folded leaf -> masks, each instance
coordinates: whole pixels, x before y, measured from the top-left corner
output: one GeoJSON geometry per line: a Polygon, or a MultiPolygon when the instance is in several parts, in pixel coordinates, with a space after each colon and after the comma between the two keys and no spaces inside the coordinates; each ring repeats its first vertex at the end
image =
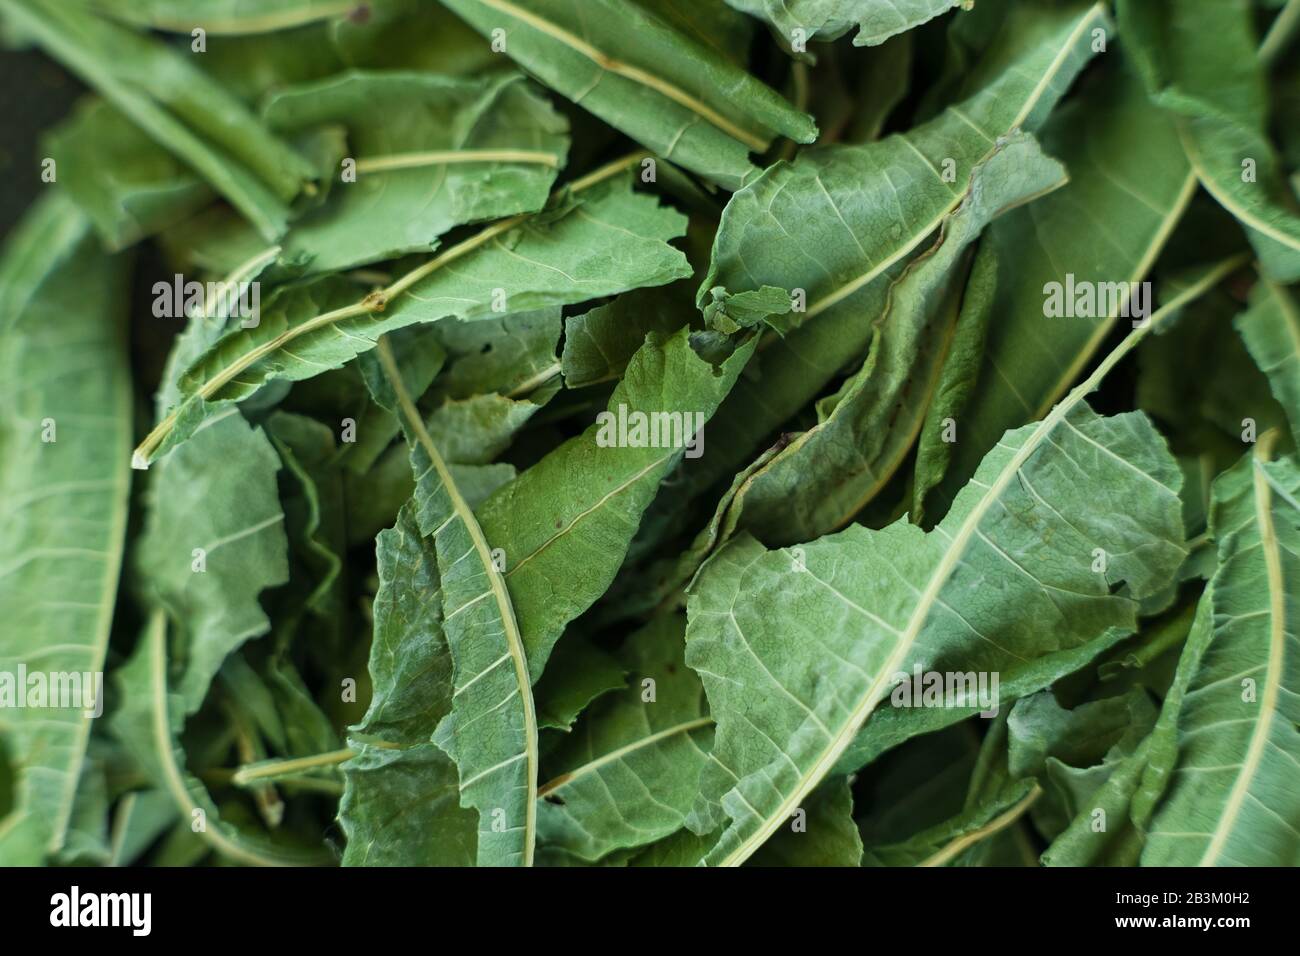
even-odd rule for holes
{"type": "Polygon", "coordinates": [[[800,142],[811,142],[817,134],[812,119],[792,107],[780,95],[716,52],[631,0],[442,0],[446,5],[487,37],[498,29],[503,51],[538,79],[668,160],[733,190],[758,172],[746,154],[765,151],[774,136],[783,135],[800,142]]]}
{"type": "Polygon", "coordinates": [[[722,411],[712,452],[687,473],[688,491],[708,487],[741,469],[764,440],[819,393],[847,364],[861,357],[871,341],[874,319],[883,310],[890,282],[965,197],[973,170],[1012,130],[1037,128],[1091,55],[1091,31],[1107,24],[1105,9],[1101,5],[1052,8],[1017,6],[1006,31],[1005,47],[990,65],[991,75],[963,102],[912,131],[859,147],[832,147],[807,151],[792,164],[777,163],[730,200],[718,229],[710,269],[700,286],[699,305],[721,287],[723,300],[768,286],[804,293],[806,310],[791,317],[801,323],[793,332],[764,343],[752,367],[722,411]]]}
{"type": "MultiPolygon", "coordinates": [[[[0,400],[6,412],[0,420],[0,621],[0,670],[11,680],[10,695],[28,693],[17,671],[73,674],[92,683],[81,692],[104,701],[96,678],[102,679],[126,532],[130,478],[120,459],[131,433],[130,369],[127,361],[123,303],[127,288],[125,262],[102,254],[86,220],[60,195],[40,202],[13,233],[0,262],[0,400]]],[[[3,713],[3,747],[16,772],[8,788],[14,802],[0,822],[0,863],[33,866],[63,848],[91,729],[90,707],[80,697],[69,705],[35,709],[15,708],[11,698],[3,713]]]]}
{"type": "Polygon", "coordinates": [[[1136,78],[1121,70],[1113,72],[1049,122],[1043,133],[1043,149],[1063,162],[1071,177],[1066,187],[999,219],[988,230],[973,268],[972,289],[964,304],[955,342],[938,391],[940,396],[921,431],[913,517],[937,520],[1004,431],[1044,416],[1083,371],[1117,323],[1134,284],[1143,282],[1191,197],[1196,185],[1172,126],[1148,100],[1136,78]],[[1117,291],[1109,306],[1048,317],[1045,307],[1052,285],[1117,291]],[[945,419],[952,419],[956,434],[945,430],[945,419]]]}
{"type": "Polygon", "coordinates": [[[345,789],[338,816],[348,840],[343,865],[473,865],[476,854],[476,816],[460,805],[458,772],[453,761],[431,740],[438,723],[451,710],[452,658],[442,631],[442,606],[435,546],[418,529],[412,504],[403,508],[394,527],[379,533],[376,542],[380,587],[375,599],[374,632],[369,668],[374,691],[364,719],[351,729],[350,741],[357,754],[344,765],[345,789]]]}
{"type": "Polygon", "coordinates": [[[809,540],[844,526],[880,492],[907,455],[924,418],[956,319],[957,305],[951,291],[953,272],[959,273],[965,252],[991,218],[1064,184],[1066,170],[1043,154],[1032,137],[1020,132],[998,140],[990,155],[972,170],[962,202],[944,221],[934,245],[911,263],[890,289],[865,363],[825,405],[819,424],[798,436],[745,482],[731,509],[737,524],[771,545],[809,540]]]}

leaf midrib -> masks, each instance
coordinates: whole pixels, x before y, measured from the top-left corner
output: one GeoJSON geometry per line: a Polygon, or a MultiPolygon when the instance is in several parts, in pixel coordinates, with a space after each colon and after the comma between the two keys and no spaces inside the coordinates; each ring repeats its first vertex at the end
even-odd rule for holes
{"type": "Polygon", "coordinates": [[[554,778],[541,787],[538,792],[539,797],[555,791],[592,772],[607,764],[620,760],[632,753],[679,734],[683,734],[712,725],[714,721],[711,715],[682,722],[633,741],[606,753],[554,778]]]}

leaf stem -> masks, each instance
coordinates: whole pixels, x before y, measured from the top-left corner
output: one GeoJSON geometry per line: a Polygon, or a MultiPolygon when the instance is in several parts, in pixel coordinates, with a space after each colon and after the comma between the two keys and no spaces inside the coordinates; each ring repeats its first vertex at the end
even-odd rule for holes
{"type": "Polygon", "coordinates": [[[527,150],[446,150],[396,154],[359,159],[356,162],[356,172],[361,173],[416,168],[430,166],[488,162],[511,163],[534,163],[558,169],[560,158],[551,152],[527,150]]]}
{"type": "Polygon", "coordinates": [[[544,368],[519,384],[505,394],[507,398],[514,398],[528,393],[548,382],[560,374],[562,368],[561,363],[558,361],[544,368]]]}
{"type": "Polygon", "coordinates": [[[1035,784],[1027,795],[1010,808],[983,826],[951,841],[940,850],[917,865],[921,867],[935,867],[944,865],[972,846],[1006,828],[1022,816],[1042,794],[1042,788],[1035,784]]]}
{"type": "Polygon", "coordinates": [[[1272,68],[1288,47],[1300,25],[1300,0],[1290,0],[1275,18],[1259,48],[1258,55],[1260,62],[1266,70],[1272,68]]]}
{"type": "Polygon", "coordinates": [[[232,782],[238,786],[243,786],[255,781],[267,778],[299,773],[316,768],[335,766],[348,760],[357,753],[351,748],[343,748],[333,751],[304,757],[281,759],[264,760],[242,766],[233,775],[232,782]]]}

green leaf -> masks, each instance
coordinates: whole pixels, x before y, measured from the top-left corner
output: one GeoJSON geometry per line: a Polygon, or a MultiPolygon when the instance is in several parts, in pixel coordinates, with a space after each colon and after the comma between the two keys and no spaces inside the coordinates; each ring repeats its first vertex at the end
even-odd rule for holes
{"type": "Polygon", "coordinates": [[[213,196],[209,188],[193,172],[129,121],[119,110],[99,99],[89,99],[67,120],[46,137],[46,150],[55,163],[60,180],[70,197],[92,221],[108,249],[122,249],[173,224],[207,204],[213,196]]]}
{"type": "Polygon", "coordinates": [[[80,8],[50,0],[2,0],[0,8],[15,29],[34,38],[48,52],[94,88],[157,143],[191,167],[248,219],[268,242],[283,234],[289,215],[288,204],[316,175],[306,160],[264,128],[244,106],[181,54],[80,8]]]}
{"type": "Polygon", "coordinates": [[[1066,170],[1044,155],[1030,135],[1015,133],[997,143],[989,157],[972,170],[964,199],[944,221],[932,247],[913,260],[891,288],[875,329],[870,352],[861,369],[843,384],[837,394],[822,404],[821,422],[798,436],[746,481],[731,508],[738,524],[771,545],[809,540],[844,526],[880,492],[902,462],[921,426],[956,318],[957,306],[950,291],[966,250],[990,220],[1007,209],[1029,201],[1063,184],[1066,170]]]}
{"type": "Polygon", "coordinates": [[[974,0],[726,0],[730,6],[766,20],[789,42],[798,34],[799,39],[825,41],[838,39],[856,26],[859,30],[853,39],[854,46],[876,46],[898,34],[914,28],[956,7],[970,8],[974,0]]]}
{"type": "Polygon", "coordinates": [[[1289,291],[1264,279],[1253,290],[1250,309],[1239,316],[1234,323],[1256,363],[1267,376],[1274,396],[1284,409],[1290,425],[1290,433],[1295,447],[1300,449],[1300,311],[1289,291]]]}
{"type": "Polygon", "coordinates": [[[375,625],[369,665],[374,691],[364,719],[350,731],[350,741],[357,753],[343,766],[346,784],[338,816],[348,840],[343,865],[473,865],[477,851],[476,814],[461,807],[457,765],[431,740],[439,722],[451,709],[453,659],[442,631],[442,606],[435,544],[419,532],[411,503],[399,513],[395,527],[379,533],[376,542],[380,588],[375,599],[375,625]]]}
{"type": "Polygon", "coordinates": [[[242,35],[289,29],[320,21],[354,17],[359,19],[368,6],[361,0],[262,0],[252,5],[244,0],[116,0],[93,0],[94,7],[117,19],[150,29],[190,34],[194,28],[201,28],[211,35],[242,35]]]}
{"type": "Polygon", "coordinates": [[[566,388],[578,388],[619,379],[650,331],[668,335],[687,323],[694,310],[688,296],[684,296],[680,285],[640,290],[621,295],[609,303],[565,320],[564,346],[561,361],[566,388]]]}
{"type": "Polygon", "coordinates": [[[758,172],[746,154],[766,151],[774,136],[783,135],[804,143],[813,141],[817,132],[812,120],[738,66],[631,0],[443,0],[444,4],[486,36],[498,36],[504,52],[548,86],[577,103],[662,157],[733,190],[758,172]]]}
{"type": "Polygon", "coordinates": [[[185,769],[185,757],[176,737],[184,718],[184,703],[179,695],[169,692],[167,676],[167,614],[155,609],[132,657],[114,673],[122,702],[112,719],[112,731],[129,751],[155,787],[166,790],[183,818],[183,825],[225,858],[249,865],[319,865],[331,861],[331,855],[319,848],[303,847],[246,833],[219,817],[218,809],[201,781],[185,769]]]}
{"type": "Polygon", "coordinates": [[[282,243],[281,263],[305,263],[308,274],[333,272],[410,253],[432,251],[440,237],[454,226],[540,211],[568,150],[567,124],[519,74],[506,74],[486,79],[460,79],[420,73],[350,71],[320,81],[277,91],[263,105],[262,114],[268,126],[284,135],[336,123],[347,129],[348,158],[354,161],[354,180],[335,184],[328,202],[296,221],[282,243]],[[390,111],[400,113],[403,121],[393,124],[390,111]],[[375,103],[384,103],[384,112],[376,112],[375,103]]]}
{"type": "Polygon", "coordinates": [[[272,379],[298,381],[337,367],[374,347],[379,335],[419,322],[484,319],[498,314],[504,301],[511,311],[530,311],[617,293],[644,285],[663,284],[688,274],[684,257],[666,242],[681,233],[684,219],[647,196],[631,193],[628,177],[605,183],[621,167],[617,164],[594,175],[579,197],[537,220],[519,217],[499,221],[412,270],[382,290],[358,299],[354,285],[336,276],[286,289],[264,308],[255,327],[233,329],[188,368],[181,380],[179,401],[138,448],[134,463],[142,467],[187,438],[201,422],[231,402],[247,399],[272,379]]]}
{"type": "MultiPolygon", "coordinates": [[[[552,648],[565,626],[605,592],[621,565],[642,515],[663,481],[685,454],[685,447],[638,445],[605,442],[607,427],[598,422],[562,444],[493,495],[478,510],[478,517],[489,542],[505,554],[505,576],[522,631],[534,679],[540,675],[552,648]]],[[[628,365],[624,377],[609,399],[607,423],[616,420],[622,411],[627,414],[679,416],[683,436],[704,435],[709,421],[753,352],[754,341],[742,346],[718,368],[696,355],[689,343],[689,330],[683,328],[665,340],[652,333],[628,365]]]]}
{"type": "MultiPolygon", "coordinates": [[[[943,729],[965,718],[981,714],[984,709],[976,700],[961,706],[902,708],[896,707],[876,709],[841,758],[837,768],[842,772],[849,772],[869,764],[883,753],[913,737],[943,729]]],[[[1121,627],[1109,628],[1096,637],[1081,644],[1022,660],[1010,660],[1000,670],[998,692],[1001,700],[1012,700],[1034,693],[1085,667],[1114,646],[1132,630],[1134,625],[1127,623],[1121,627]]]]}
{"type": "Polygon", "coordinates": [[[863,865],[874,866],[942,866],[960,862],[966,852],[981,842],[994,836],[1013,824],[1028,810],[1042,793],[1030,779],[1008,784],[1004,789],[965,809],[958,815],[917,834],[898,844],[867,847],[863,865]]]}
{"type": "Polygon", "coordinates": [[[282,495],[286,527],[294,557],[301,566],[292,572],[292,578],[305,578],[301,605],[327,621],[341,618],[343,558],[345,547],[343,483],[341,474],[331,465],[335,455],[334,435],[327,426],[309,417],[276,410],[266,421],[266,428],[286,470],[296,484],[296,490],[282,495]]]}
{"type": "MultiPolygon", "coordinates": [[[[958,659],[964,671],[999,670],[1019,660],[1081,645],[1116,627],[1134,628],[1138,600],[1163,588],[1182,563],[1181,473],[1144,415],[1097,418],[1082,400],[1179,300],[1129,335],[1042,423],[1006,434],[944,520],[928,536],[902,520],[876,533],[857,526],[799,549],[768,552],[744,536],[710,560],[690,590],[687,661],[701,673],[719,729],[711,767],[706,771],[691,827],[697,834],[727,824],[708,862],[735,865],[750,856],[840,759],[860,727],[910,662],[924,669],[958,659]],[[758,728],[735,717],[756,694],[771,702],[758,728]],[[816,640],[791,640],[800,627],[816,629],[816,640]],[[1092,570],[1098,547],[1107,558],[1103,574],[1092,570]],[[1050,639],[1038,623],[1056,619],[1050,639]],[[1110,581],[1124,582],[1124,593],[1112,593],[1110,581]]],[[[1239,265],[1232,259],[1208,273],[1180,299],[1195,298],[1239,265]]]]}
{"type": "MultiPolygon", "coordinates": [[[[1269,381],[1256,365],[1239,331],[1243,318],[1239,299],[1221,292],[1191,305],[1171,329],[1144,342],[1138,354],[1139,373],[1136,398],[1138,406],[1153,415],[1181,447],[1210,455],[1220,470],[1239,459],[1245,419],[1254,420],[1258,434],[1276,426],[1285,426],[1286,415],[1270,394],[1269,381]]],[[[1253,323],[1258,333],[1275,317],[1256,315],[1253,323]]],[[[1285,328],[1274,327],[1285,336],[1285,328]]]]}
{"type": "Polygon", "coordinates": [[[134,864],[159,837],[176,822],[177,812],[171,795],[161,790],[132,791],[123,796],[118,803],[113,823],[110,866],[126,866],[134,864]]]}
{"type": "Polygon", "coordinates": [[[153,473],[146,500],[148,514],[136,555],[136,572],[151,602],[165,608],[183,636],[182,675],[175,689],[187,717],[198,709],[225,657],[248,640],[268,632],[271,623],[259,603],[260,592],[288,581],[287,544],[276,478],[281,461],[263,431],[247,422],[232,406],[195,434],[194,440],[166,456],[153,473]]]}
{"type": "Polygon", "coordinates": [[[1294,766],[1300,758],[1300,715],[1295,704],[1300,687],[1296,628],[1298,598],[1287,583],[1299,580],[1300,474],[1293,460],[1270,461],[1271,434],[1214,484],[1213,530],[1219,551],[1219,567],[1208,589],[1213,611],[1212,635],[1202,651],[1189,642],[1189,650],[1201,658],[1182,701],[1177,724],[1177,765],[1170,776],[1168,794],[1155,815],[1142,856],[1143,865],[1296,865],[1300,860],[1300,839],[1295,828],[1300,812],[1294,785],[1294,766]]]}
{"type": "Polygon", "coordinates": [[[554,378],[560,370],[556,354],[563,324],[559,308],[543,309],[470,322],[439,323],[431,327],[448,355],[448,367],[435,384],[435,394],[455,399],[465,399],[492,392],[510,396],[524,395],[554,378]]]}
{"type": "Polygon", "coordinates": [[[535,690],[539,727],[569,732],[580,715],[594,700],[610,691],[625,688],[627,672],[617,658],[590,641],[576,634],[569,636],[558,643],[550,666],[538,681],[535,690]]]}
{"type": "Polygon", "coordinates": [[[795,819],[766,842],[749,861],[749,865],[776,867],[827,866],[854,867],[861,865],[863,857],[862,839],[852,815],[853,803],[850,777],[827,780],[814,791],[796,813],[795,819]]]}
{"type": "Polygon", "coordinates": [[[589,862],[599,859],[616,850],[644,846],[680,829],[693,800],[711,736],[711,725],[699,680],[683,661],[685,620],[681,615],[663,615],[629,637],[619,659],[631,678],[629,685],[602,697],[545,761],[550,780],[539,791],[538,833],[543,841],[589,862]]]}
{"type": "Polygon", "coordinates": [[[988,230],[973,268],[972,289],[964,304],[959,329],[940,387],[939,398],[921,431],[914,509],[915,518],[939,518],[1005,430],[1042,417],[1079,376],[1120,320],[1118,305],[1095,316],[1049,317],[1044,313],[1049,283],[1065,284],[1071,274],[1080,288],[1108,288],[1105,283],[1143,282],[1194,192],[1195,178],[1182,154],[1175,130],[1149,102],[1135,78],[1117,70],[1050,120],[1042,135],[1043,149],[1062,160],[1071,175],[1068,186],[998,220],[988,230]],[[954,421],[956,442],[945,442],[945,418],[954,421]],[[974,382],[968,377],[971,366],[979,366],[974,382]]]}
{"type": "Polygon", "coordinates": [[[1286,182],[1278,154],[1268,138],[1268,93],[1253,26],[1254,11],[1249,0],[1139,0],[1120,0],[1118,8],[1122,32],[1156,101],[1173,115],[1189,162],[1202,185],[1244,227],[1266,273],[1277,281],[1291,282],[1300,278],[1300,207],[1286,182]]]}
{"type": "Polygon", "coordinates": [[[392,392],[392,404],[400,414],[412,445],[411,461],[417,477],[414,500],[420,532],[434,541],[442,587],[443,631],[454,663],[451,710],[440,720],[433,739],[458,764],[462,805],[479,810],[477,863],[481,865],[532,865],[535,844],[538,759],[536,714],[525,647],[499,561],[447,463],[425,427],[418,409],[402,384],[401,375],[388,343],[381,339],[377,350],[392,392]]]}
{"type": "MultiPolygon", "coordinates": [[[[58,194],[38,203],[13,234],[0,261],[0,406],[0,531],[0,670],[10,682],[9,694],[27,694],[27,686],[13,687],[20,664],[32,672],[84,675],[95,685],[84,690],[99,694],[126,533],[130,476],[122,467],[132,429],[130,370],[126,354],[124,303],[127,263],[101,253],[85,219],[58,194]]],[[[34,865],[63,848],[91,728],[86,706],[18,710],[11,699],[4,711],[2,745],[15,769],[11,810],[0,822],[0,860],[9,865],[34,865]]]]}
{"type": "Polygon", "coordinates": [[[730,200],[718,230],[710,269],[700,287],[697,303],[722,286],[725,298],[772,286],[805,293],[806,311],[793,314],[802,324],[789,334],[764,342],[753,366],[721,413],[712,453],[686,476],[692,488],[705,488],[741,469],[763,440],[821,392],[846,364],[860,358],[870,345],[874,318],[884,310],[889,287],[911,257],[965,198],[972,172],[1001,138],[1018,128],[1037,128],[1092,54],[1089,31],[1107,24],[1104,6],[1070,6],[1051,10],[1018,5],[1006,32],[1006,48],[991,66],[992,75],[963,102],[908,133],[858,147],[830,147],[806,152],[792,164],[777,163],[730,200]],[[954,183],[943,179],[944,159],[953,159],[954,183]]]}

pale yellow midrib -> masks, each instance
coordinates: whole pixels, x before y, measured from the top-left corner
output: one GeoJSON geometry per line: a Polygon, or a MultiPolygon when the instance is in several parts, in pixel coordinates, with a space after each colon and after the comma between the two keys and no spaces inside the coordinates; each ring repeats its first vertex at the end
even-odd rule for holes
{"type": "Polygon", "coordinates": [[[712,717],[706,716],[677,724],[634,741],[590,761],[573,770],[560,775],[539,788],[538,795],[541,796],[567,786],[574,781],[606,765],[670,737],[712,725],[714,722],[712,717]]]}
{"type": "Polygon", "coordinates": [[[525,756],[527,779],[523,866],[532,866],[536,836],[536,804],[538,793],[538,731],[534,700],[525,649],[504,579],[494,566],[490,548],[474,514],[463,497],[424,424],[422,417],[406,389],[387,338],[382,335],[377,343],[378,355],[404,415],[437,472],[455,511],[468,533],[489,581],[515,671],[524,716],[525,756]]]}
{"type": "MultiPolygon", "coordinates": [[[[1193,168],[1187,175],[1177,197],[1141,260],[1129,279],[1130,287],[1144,280],[1182,217],[1195,193],[1198,177],[1193,168]]],[[[1068,383],[1076,379],[1103,341],[1111,334],[1119,315],[1110,316],[1096,328],[1083,348],[1036,411],[1034,417],[1039,418],[1046,414],[1068,387],[1068,383]]]]}
{"type": "Polygon", "coordinates": [[[1267,664],[1268,675],[1260,702],[1261,715],[1253,730],[1250,743],[1232,790],[1199,866],[1215,866],[1235,826],[1251,784],[1260,767],[1277,705],[1284,664],[1286,628],[1285,595],[1279,546],[1271,512],[1271,491],[1261,465],[1269,458],[1277,433],[1270,430],[1257,444],[1252,470],[1255,509],[1261,547],[1264,556],[1269,593],[1270,613],[1269,652],[1267,664]]]}
{"type": "Polygon", "coordinates": [[[555,153],[539,150],[511,149],[468,149],[464,150],[439,150],[381,155],[360,158],[356,160],[356,171],[360,173],[410,169],[422,167],[490,162],[539,164],[553,168],[558,167],[560,159],[555,153]]]}
{"type": "Polygon", "coordinates": [[[716,128],[757,152],[765,151],[771,142],[743,129],[700,100],[679,87],[644,70],[610,56],[569,31],[506,0],[477,0],[477,2],[517,19],[587,58],[599,68],[652,89],[710,123],[716,128]]]}
{"type": "Polygon", "coordinates": [[[1043,792],[1036,783],[1027,795],[1017,803],[985,825],[955,839],[931,856],[918,864],[919,867],[933,867],[942,866],[970,847],[990,836],[1004,829],[1024,814],[1043,792]]]}
{"type": "Polygon", "coordinates": [[[920,597],[896,648],[822,755],[787,798],[764,822],[760,828],[725,857],[721,865],[736,866],[745,860],[770,836],[835,765],[883,695],[890,675],[898,671],[916,639],[943,585],[959,563],[961,556],[984,516],[1037,447],[1075,405],[1094,389],[1111,369],[1166,316],[1211,288],[1246,261],[1245,254],[1226,260],[1179,294],[1154,314],[1145,326],[1135,329],[1100,363],[1096,369],[1041,421],[975,505],[950,542],[920,597]]]}

